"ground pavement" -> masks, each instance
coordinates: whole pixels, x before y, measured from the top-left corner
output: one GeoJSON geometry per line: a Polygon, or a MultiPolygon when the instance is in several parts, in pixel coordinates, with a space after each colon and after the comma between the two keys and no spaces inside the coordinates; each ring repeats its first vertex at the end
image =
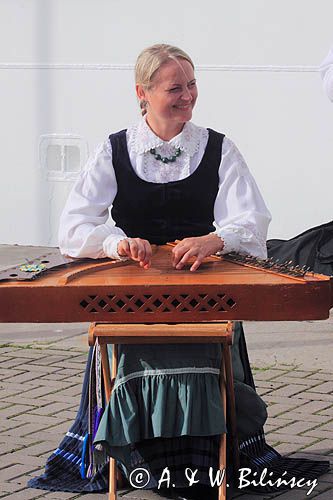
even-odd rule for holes
{"type": "MultiPolygon", "coordinates": [[[[57,446],[73,420],[78,406],[87,351],[87,323],[68,324],[0,324],[0,497],[9,500],[25,500],[43,498],[55,500],[81,498],[85,500],[107,500],[107,494],[89,494],[83,495],[30,489],[25,485],[30,477],[40,474],[49,455],[57,446]]],[[[245,323],[249,352],[258,391],[268,404],[269,417],[265,427],[267,439],[279,452],[293,456],[333,460],[333,382],[332,349],[333,315],[329,320],[316,322],[303,322],[245,323]]],[[[307,497],[308,488],[298,488],[271,496],[247,494],[243,491],[233,492],[229,490],[228,497],[243,500],[264,500],[272,497],[281,500],[301,500],[309,498],[319,500],[333,500],[333,473],[320,477],[312,493],[307,497]]],[[[121,500],[161,500],[160,496],[138,490],[118,492],[121,500]]],[[[8,265],[4,258],[3,265],[8,265]]]]}

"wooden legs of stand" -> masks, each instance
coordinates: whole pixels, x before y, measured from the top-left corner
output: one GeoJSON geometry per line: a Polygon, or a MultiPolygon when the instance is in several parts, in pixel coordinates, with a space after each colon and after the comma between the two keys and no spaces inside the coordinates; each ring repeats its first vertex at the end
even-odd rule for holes
{"type": "MultiPolygon", "coordinates": [[[[172,325],[120,325],[92,324],[88,338],[91,346],[96,339],[100,342],[103,375],[107,401],[109,401],[117,371],[117,343],[134,343],[138,344],[150,342],[155,343],[194,343],[199,341],[221,343],[223,347],[223,351],[220,375],[220,391],[224,410],[225,422],[227,422],[227,409],[228,411],[228,431],[232,448],[233,466],[234,472],[238,475],[239,462],[236,421],[233,377],[230,346],[232,342],[232,323],[227,323],[221,329],[221,324],[191,324],[190,330],[186,324],[172,325]],[[107,345],[112,343],[112,369],[110,374],[107,345]]],[[[226,464],[227,460],[226,453],[227,443],[226,434],[222,434],[219,451],[219,470],[224,471],[224,479],[219,489],[218,500],[226,500],[226,464]]],[[[109,494],[109,500],[116,500],[117,482],[117,470],[115,460],[110,457],[109,494]]]]}
{"type": "MultiPolygon", "coordinates": [[[[108,354],[107,344],[100,344],[102,363],[103,377],[104,381],[106,396],[108,402],[110,399],[114,382],[117,372],[117,344],[112,344],[112,359],[111,378],[110,376],[110,372],[108,354]]],[[[116,462],[114,458],[110,457],[109,464],[109,500],[116,500],[117,496],[116,492],[117,490],[117,471],[116,462]]]]}
{"type": "MultiPolygon", "coordinates": [[[[226,447],[227,449],[226,440],[226,433],[221,434],[219,452],[219,470],[224,472],[224,477],[223,481],[219,487],[218,494],[218,500],[226,500],[226,447]]],[[[225,422],[227,421],[226,402],[227,404],[226,391],[226,375],[224,357],[224,351],[223,349],[222,364],[220,374],[220,388],[222,404],[223,404],[225,422]]]]}

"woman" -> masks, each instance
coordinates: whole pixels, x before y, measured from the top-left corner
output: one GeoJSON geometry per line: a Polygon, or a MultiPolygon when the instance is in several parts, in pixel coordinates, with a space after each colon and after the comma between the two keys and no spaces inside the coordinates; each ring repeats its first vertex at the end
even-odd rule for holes
{"type": "MultiPolygon", "coordinates": [[[[77,257],[133,259],[145,270],[151,263],[151,245],[180,240],[171,253],[174,269],[183,269],[191,259],[190,272],[195,272],[205,257],[215,253],[222,254],[235,251],[260,257],[266,257],[266,237],[270,216],[253,178],[236,146],[222,134],[194,125],[191,120],[198,93],[192,59],[180,49],[167,45],[156,45],[146,49],[139,55],[136,66],[136,90],[143,116],[141,120],[127,129],[112,135],[101,145],[76,183],[65,207],[60,224],[60,246],[62,253],[77,257]]],[[[144,467],[150,471],[150,480],[146,487],[155,489],[164,467],[171,469],[174,488],[167,494],[173,498],[202,498],[211,494],[207,471],[210,466],[217,467],[218,435],[226,429],[219,395],[218,378],[221,350],[219,345],[190,344],[180,350],[178,345],[152,346],[121,346],[119,353],[119,370],[110,405],[105,409],[94,443],[117,459],[126,478],[135,468],[144,467]],[[181,490],[189,485],[183,472],[187,466],[198,471],[199,487],[181,490]]],[[[87,403],[89,360],[84,384],[82,400],[77,419],[64,440],[48,461],[45,475],[30,482],[29,486],[70,491],[97,491],[107,487],[107,469],[87,462],[87,455],[82,445],[87,429],[87,403]]],[[[237,324],[233,352],[238,433],[246,463],[253,463],[250,458],[274,453],[265,444],[262,428],[266,418],[265,405],[255,392],[241,324],[237,324]]]]}

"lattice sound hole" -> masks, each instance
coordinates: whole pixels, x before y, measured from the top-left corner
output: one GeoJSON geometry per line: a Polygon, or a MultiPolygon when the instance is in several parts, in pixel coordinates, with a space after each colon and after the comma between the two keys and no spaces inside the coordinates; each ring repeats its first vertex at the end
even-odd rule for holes
{"type": "Polygon", "coordinates": [[[226,302],[230,308],[234,307],[236,303],[232,298],[229,298],[226,302]]]}
{"type": "Polygon", "coordinates": [[[216,294],[212,293],[205,293],[177,294],[173,295],[169,294],[137,294],[120,294],[122,293],[102,296],[94,295],[89,295],[82,298],[79,304],[86,312],[95,314],[98,313],[119,314],[123,315],[128,313],[133,315],[136,313],[141,314],[164,313],[166,317],[174,313],[195,314],[206,315],[213,311],[222,314],[237,306],[236,301],[231,297],[223,293],[216,294]]]}

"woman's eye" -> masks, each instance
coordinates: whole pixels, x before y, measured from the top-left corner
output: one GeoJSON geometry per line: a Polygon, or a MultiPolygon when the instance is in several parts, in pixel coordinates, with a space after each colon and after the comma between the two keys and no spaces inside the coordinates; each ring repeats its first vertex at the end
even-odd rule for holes
{"type": "Polygon", "coordinates": [[[179,90],[179,87],[176,87],[169,89],[169,92],[175,92],[179,90]]]}
{"type": "Polygon", "coordinates": [[[196,86],[196,82],[192,82],[187,86],[191,88],[192,88],[196,86]]]}

